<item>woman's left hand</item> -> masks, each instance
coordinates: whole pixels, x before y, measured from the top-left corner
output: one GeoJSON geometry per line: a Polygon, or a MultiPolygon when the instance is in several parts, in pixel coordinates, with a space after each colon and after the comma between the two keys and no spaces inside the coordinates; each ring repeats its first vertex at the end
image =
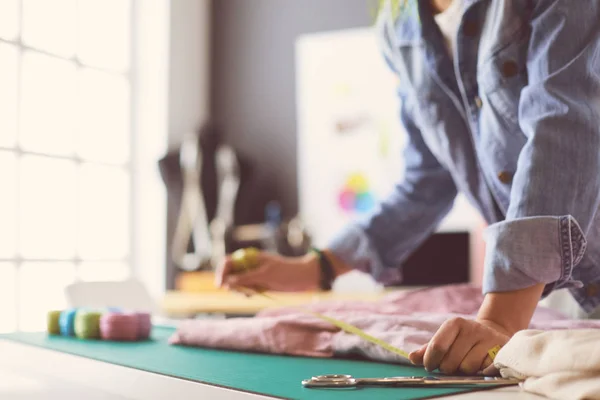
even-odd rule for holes
{"type": "Polygon", "coordinates": [[[475,320],[469,320],[462,318],[452,318],[444,323],[429,342],[419,349],[410,354],[410,359],[413,364],[422,365],[430,372],[438,369],[445,374],[453,374],[458,372],[470,375],[474,375],[490,366],[492,361],[487,352],[496,346],[502,346],[507,343],[512,335],[500,325],[492,321],[479,319],[475,320]]]}

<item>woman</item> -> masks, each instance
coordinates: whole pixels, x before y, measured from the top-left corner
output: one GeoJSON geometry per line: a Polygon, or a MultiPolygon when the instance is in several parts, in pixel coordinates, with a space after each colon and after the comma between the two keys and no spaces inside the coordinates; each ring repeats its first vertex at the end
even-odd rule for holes
{"type": "Polygon", "coordinates": [[[228,261],[218,275],[222,286],[259,286],[274,290],[305,290],[327,288],[332,278],[355,268],[369,272],[382,283],[399,282],[401,262],[425,239],[448,212],[458,191],[463,193],[487,221],[483,291],[486,296],[475,320],[452,319],[443,324],[430,342],[410,355],[413,363],[448,373],[461,372],[471,374],[484,370],[491,362],[487,353],[490,348],[506,343],[516,331],[527,328],[538,301],[555,290],[566,288],[583,309],[589,313],[600,304],[600,72],[600,1],[592,0],[426,0],[396,12],[390,4],[381,12],[378,27],[386,60],[400,79],[401,120],[409,138],[405,154],[405,178],[370,217],[347,228],[324,251],[293,260],[263,253],[259,270],[232,277],[228,261]]]}

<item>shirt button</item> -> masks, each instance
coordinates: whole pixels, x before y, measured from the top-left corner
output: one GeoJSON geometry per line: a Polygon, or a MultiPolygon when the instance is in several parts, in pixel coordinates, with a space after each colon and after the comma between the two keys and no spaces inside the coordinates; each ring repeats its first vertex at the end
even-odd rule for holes
{"type": "Polygon", "coordinates": [[[476,96],[474,100],[475,104],[477,108],[481,108],[483,103],[482,102],[481,98],[478,96],[476,96]]]}
{"type": "Polygon", "coordinates": [[[505,171],[503,171],[498,174],[498,178],[502,183],[507,184],[512,180],[512,176],[509,172],[505,171]]]}
{"type": "Polygon", "coordinates": [[[503,62],[502,69],[502,75],[507,78],[513,77],[513,76],[517,75],[518,71],[518,65],[515,61],[511,60],[510,60],[503,62]]]}
{"type": "Polygon", "coordinates": [[[589,297],[593,297],[597,295],[600,291],[600,288],[598,284],[591,284],[586,287],[586,292],[588,296],[589,297]]]}

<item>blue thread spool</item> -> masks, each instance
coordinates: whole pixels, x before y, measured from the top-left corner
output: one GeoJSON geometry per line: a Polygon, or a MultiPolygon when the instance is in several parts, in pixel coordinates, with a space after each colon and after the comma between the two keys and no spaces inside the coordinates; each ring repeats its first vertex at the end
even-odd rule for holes
{"type": "Polygon", "coordinates": [[[64,336],[75,336],[75,320],[77,309],[73,308],[74,309],[70,309],[62,311],[59,318],[60,333],[64,336]]]}

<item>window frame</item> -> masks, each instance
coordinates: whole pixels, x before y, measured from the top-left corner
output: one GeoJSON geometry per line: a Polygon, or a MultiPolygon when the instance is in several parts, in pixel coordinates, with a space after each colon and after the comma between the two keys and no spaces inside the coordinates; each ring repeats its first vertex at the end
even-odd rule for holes
{"type": "MultiPolygon", "coordinates": [[[[131,5],[130,85],[131,120],[130,165],[130,225],[131,233],[129,263],[131,277],[141,281],[155,299],[160,299],[168,289],[169,264],[167,246],[167,192],[158,168],[158,161],[173,148],[177,148],[184,133],[195,130],[209,119],[210,85],[211,18],[212,0],[196,0],[192,2],[174,2],[170,0],[131,0],[131,5]],[[190,90],[190,85],[198,90],[190,90]]],[[[15,264],[15,327],[19,326],[20,310],[18,286],[20,282],[19,269],[15,264]]],[[[20,0],[19,18],[22,18],[22,4],[20,0]]],[[[0,41],[11,43],[15,41],[0,39],[0,41]]],[[[14,151],[17,147],[1,149],[14,151]]],[[[16,258],[20,264],[24,260],[16,258]]],[[[12,263],[14,259],[5,259],[12,263]]],[[[19,42],[21,37],[19,25],[19,42]]]]}
{"type": "MultiPolygon", "coordinates": [[[[149,246],[155,247],[160,255],[163,246],[156,234],[152,237],[140,238],[139,232],[143,225],[140,221],[142,217],[138,211],[143,197],[142,193],[150,186],[157,198],[150,210],[155,213],[159,222],[166,211],[161,202],[159,175],[148,171],[159,154],[165,151],[167,138],[166,125],[154,130],[153,146],[148,146],[140,128],[151,125],[166,114],[166,105],[155,98],[152,107],[155,112],[153,116],[149,118],[148,101],[140,103],[140,95],[152,90],[147,87],[143,88],[139,85],[150,85],[147,69],[157,70],[158,59],[163,56],[165,48],[152,48],[148,45],[160,36],[165,43],[168,36],[168,24],[160,21],[168,18],[168,0],[158,0],[144,3],[137,0],[130,0],[129,21],[129,60],[127,68],[121,71],[93,66],[81,61],[76,54],[67,57],[25,44],[22,38],[23,16],[23,0],[18,0],[18,35],[12,39],[0,38],[0,42],[14,47],[17,52],[17,91],[16,95],[17,133],[15,145],[0,146],[2,152],[15,156],[17,161],[16,178],[16,207],[17,223],[15,227],[15,253],[8,257],[0,257],[0,263],[8,263],[15,271],[14,294],[14,320],[10,324],[15,329],[20,329],[23,322],[23,307],[21,293],[23,264],[30,262],[66,262],[74,265],[73,282],[81,281],[80,266],[86,262],[124,263],[126,267],[128,277],[144,281],[144,268],[140,268],[140,251],[149,246]],[[106,258],[94,259],[82,258],[77,250],[73,257],[63,258],[42,257],[38,258],[24,257],[21,253],[20,233],[21,221],[19,217],[21,209],[20,187],[21,161],[23,156],[31,155],[73,161],[78,172],[82,164],[105,165],[108,164],[80,156],[76,150],[67,155],[51,154],[23,149],[18,137],[22,134],[20,121],[22,86],[23,56],[28,52],[32,54],[40,54],[71,63],[75,66],[77,74],[83,67],[125,78],[129,94],[128,159],[127,163],[109,164],[128,172],[128,186],[127,223],[130,234],[126,256],[122,258],[106,258]],[[158,22],[160,29],[156,28],[158,22]]],[[[160,75],[154,76],[155,84],[164,85],[167,81],[167,74],[164,70],[160,75]]],[[[149,281],[155,290],[161,286],[160,275],[154,274],[149,281]]],[[[163,264],[161,259],[156,261],[152,269],[156,272],[163,264]]],[[[80,181],[73,182],[75,190],[79,190],[80,181]]],[[[155,231],[162,229],[160,222],[155,231]]]]}

